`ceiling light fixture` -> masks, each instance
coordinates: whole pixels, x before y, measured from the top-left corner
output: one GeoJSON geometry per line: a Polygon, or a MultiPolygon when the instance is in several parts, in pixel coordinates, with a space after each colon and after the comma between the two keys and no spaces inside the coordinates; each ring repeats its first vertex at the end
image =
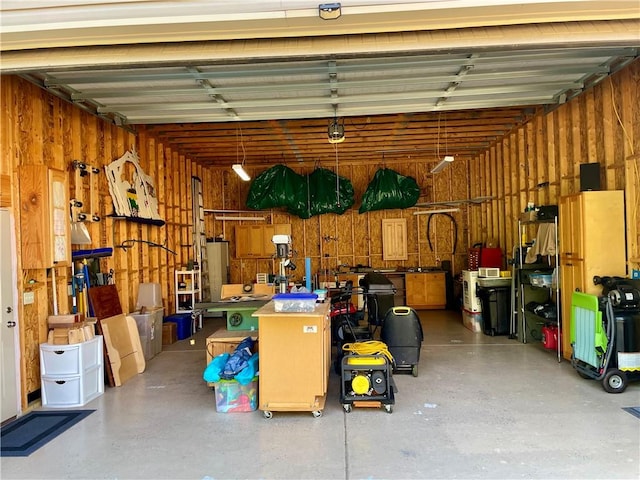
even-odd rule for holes
{"type": "MultiPolygon", "coordinates": [[[[432,169],[430,173],[435,174],[440,172],[448,165],[454,161],[454,157],[448,154],[448,150],[446,130],[446,118],[445,120],[444,130],[445,144],[445,155],[439,163],[432,169]]],[[[440,113],[438,117],[437,130],[437,138],[436,157],[440,159],[440,113]]]]}
{"type": "Polygon", "coordinates": [[[232,167],[233,171],[244,181],[249,181],[251,178],[249,174],[245,171],[242,164],[233,164],[232,167]]]}
{"type": "Polygon", "coordinates": [[[446,155],[431,171],[433,174],[441,172],[444,168],[452,162],[454,161],[454,157],[449,155],[446,155]]]}
{"type": "Polygon", "coordinates": [[[236,138],[237,142],[236,147],[236,158],[238,162],[239,156],[239,147],[243,148],[242,149],[243,154],[242,163],[236,163],[232,165],[233,171],[239,176],[241,180],[245,181],[249,181],[251,178],[249,174],[245,171],[244,166],[245,159],[246,155],[243,142],[241,129],[237,129],[236,134],[236,138]]]}

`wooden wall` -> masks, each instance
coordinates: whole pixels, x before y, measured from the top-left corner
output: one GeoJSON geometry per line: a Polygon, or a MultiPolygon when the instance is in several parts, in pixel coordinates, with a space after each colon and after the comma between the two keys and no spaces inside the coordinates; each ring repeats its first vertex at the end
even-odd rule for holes
{"type": "MultiPolygon", "coordinates": [[[[40,389],[39,345],[47,339],[47,316],[53,312],[52,269],[22,269],[22,257],[20,249],[20,190],[18,171],[22,165],[43,164],[50,168],[68,172],[72,198],[75,192],[71,163],[75,158],[100,168],[123,155],[128,149],[137,148],[143,169],[155,179],[159,194],[160,214],[167,223],[165,227],[145,225],[114,219],[112,204],[104,174],[99,175],[98,184],[99,199],[98,212],[102,221],[87,224],[93,244],[81,248],[114,247],[114,256],[100,260],[103,273],[112,269],[124,311],[134,311],[139,282],[159,282],[162,286],[166,310],[172,310],[173,272],[177,265],[186,265],[191,255],[190,241],[190,176],[201,172],[179,154],[155,145],[151,139],[141,143],[134,134],[105,122],[17,77],[1,76],[0,81],[1,109],[2,116],[0,142],[0,207],[12,208],[16,226],[18,269],[18,299],[27,291],[34,291],[36,302],[25,306],[18,300],[18,318],[21,347],[21,386],[23,409],[27,404],[27,395],[40,389]],[[145,240],[165,245],[179,254],[174,255],[144,243],[137,243],[126,251],[116,247],[127,239],[145,240]]],[[[66,291],[71,278],[70,267],[55,267],[59,313],[68,313],[72,305],[66,291]]]]}
{"type": "MultiPolygon", "coordinates": [[[[300,268],[290,273],[295,280],[302,281],[304,274],[304,258],[310,258],[313,274],[325,271],[333,272],[340,265],[364,265],[381,268],[389,268],[439,265],[442,260],[450,261],[457,272],[466,267],[466,253],[468,245],[465,208],[453,214],[456,219],[455,226],[448,217],[437,216],[432,220],[431,231],[433,251],[429,248],[426,235],[427,215],[413,215],[414,209],[381,210],[362,214],[358,212],[363,194],[378,169],[384,166],[378,161],[368,164],[353,165],[349,163],[338,167],[339,175],[350,180],[354,186],[355,204],[342,215],[326,214],[305,219],[279,211],[257,212],[258,216],[266,216],[266,223],[290,223],[292,227],[292,242],[295,253],[294,263],[300,268]],[[406,218],[409,256],[407,261],[382,261],[382,218],[406,218]],[[455,237],[454,228],[457,228],[457,245],[454,255],[453,241],[455,237]]],[[[424,193],[419,202],[468,198],[467,163],[463,159],[437,175],[429,174],[425,163],[411,162],[399,163],[387,162],[383,165],[404,175],[414,177],[424,193]]],[[[240,182],[231,169],[211,169],[204,173],[203,184],[205,209],[244,210],[249,183],[240,182]]],[[[232,283],[246,283],[254,281],[258,272],[278,273],[278,262],[270,259],[234,259],[235,236],[234,226],[241,223],[256,223],[249,221],[217,221],[209,214],[206,218],[206,237],[218,237],[230,241],[230,278],[232,283]]],[[[298,168],[294,165],[289,165],[299,174],[311,173],[311,168],[298,168]]],[[[254,178],[261,172],[248,169],[254,178]]],[[[325,167],[335,171],[335,165],[325,167]]],[[[254,216],[250,212],[241,216],[254,216]]]]}
{"type": "Polygon", "coordinates": [[[490,237],[498,237],[501,247],[510,249],[517,244],[518,217],[529,201],[539,205],[558,204],[559,197],[580,191],[579,164],[597,162],[601,163],[601,189],[606,190],[625,190],[629,269],[640,269],[639,228],[640,181],[638,173],[640,161],[640,61],[637,61],[598,85],[547,114],[540,114],[525,125],[508,134],[482,155],[470,162],[471,196],[494,195],[495,200],[472,212],[470,220],[471,238],[475,240],[490,237]]]}

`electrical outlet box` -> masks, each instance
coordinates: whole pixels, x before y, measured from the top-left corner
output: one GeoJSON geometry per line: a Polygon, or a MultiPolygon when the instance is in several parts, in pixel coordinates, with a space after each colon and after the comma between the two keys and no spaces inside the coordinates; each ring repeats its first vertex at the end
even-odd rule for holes
{"type": "Polygon", "coordinates": [[[23,304],[26,305],[33,304],[35,301],[35,293],[30,291],[28,292],[24,292],[23,295],[23,304]]]}

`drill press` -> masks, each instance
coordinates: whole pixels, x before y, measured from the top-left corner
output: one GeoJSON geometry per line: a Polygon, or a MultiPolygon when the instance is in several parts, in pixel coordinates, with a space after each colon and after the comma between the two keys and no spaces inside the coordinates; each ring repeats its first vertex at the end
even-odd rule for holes
{"type": "Polygon", "coordinates": [[[286,274],[286,269],[295,270],[296,266],[291,260],[291,237],[288,235],[281,235],[274,235],[272,241],[276,247],[276,258],[280,259],[279,272],[275,280],[279,293],[286,293],[288,284],[286,274]]]}

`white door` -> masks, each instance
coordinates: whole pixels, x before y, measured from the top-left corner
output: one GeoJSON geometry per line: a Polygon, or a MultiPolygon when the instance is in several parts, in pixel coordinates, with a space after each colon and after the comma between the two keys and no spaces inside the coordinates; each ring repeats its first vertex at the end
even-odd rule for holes
{"type": "Polygon", "coordinates": [[[0,260],[0,304],[1,312],[0,337],[1,362],[0,373],[0,383],[1,395],[0,399],[1,409],[1,418],[2,422],[17,415],[18,411],[19,401],[17,390],[17,368],[16,349],[17,339],[15,293],[15,287],[13,266],[15,251],[11,233],[13,229],[9,211],[5,209],[0,209],[0,260]]]}

